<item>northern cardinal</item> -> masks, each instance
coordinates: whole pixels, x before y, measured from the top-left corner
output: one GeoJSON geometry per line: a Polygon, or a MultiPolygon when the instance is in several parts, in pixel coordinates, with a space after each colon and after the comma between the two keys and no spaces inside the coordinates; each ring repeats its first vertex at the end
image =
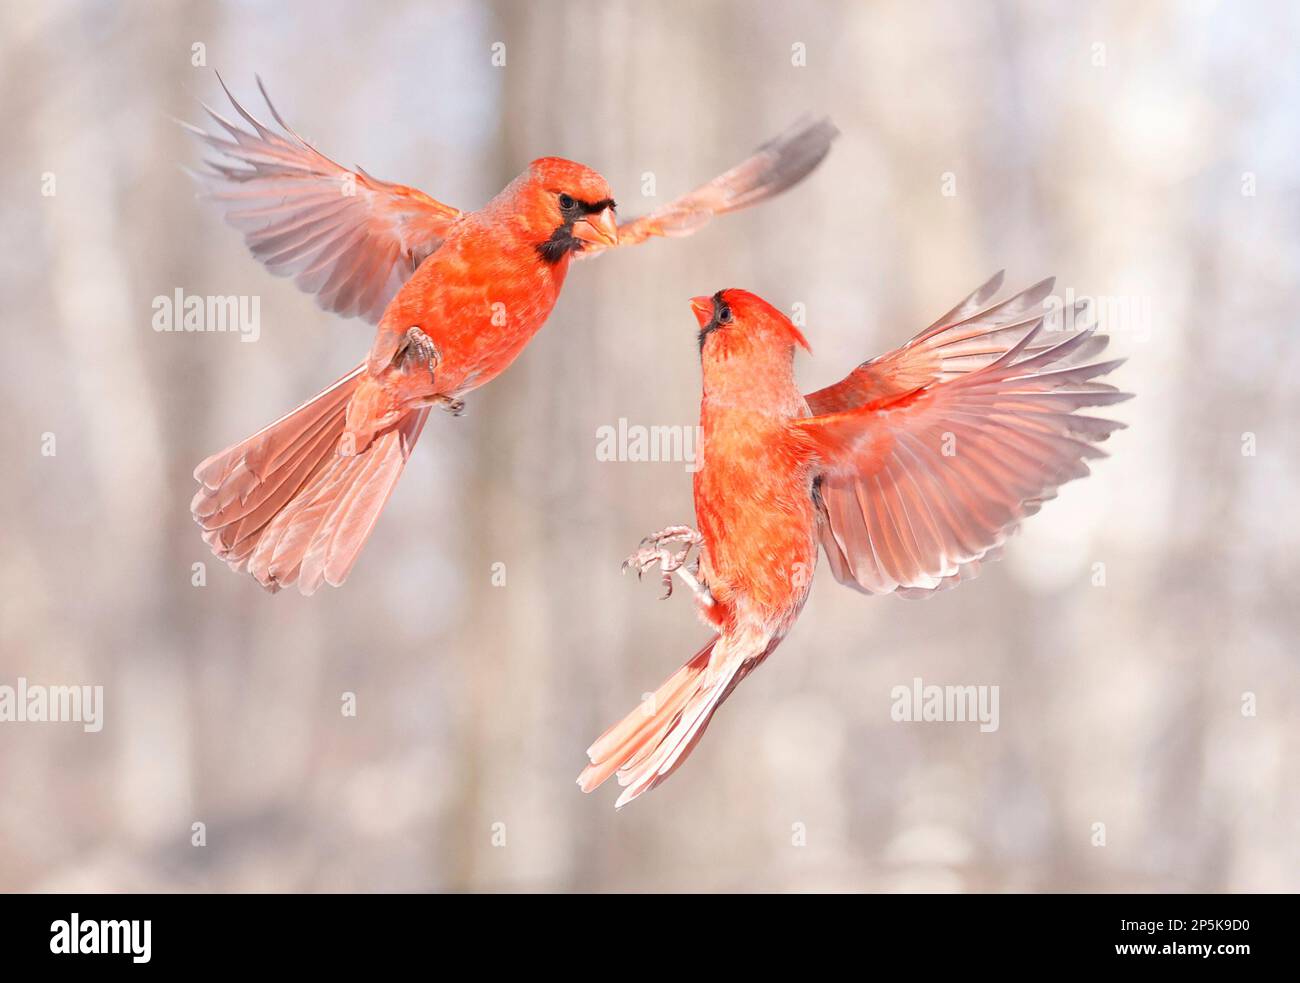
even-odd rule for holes
{"type": "Polygon", "coordinates": [[[345,580],[392,490],[433,406],[460,413],[463,395],[488,382],[509,366],[548,318],[572,260],[655,237],[688,235],[713,217],[767,199],[801,180],[824,158],[837,131],[827,119],[800,121],[722,176],[642,218],[619,225],[611,189],[600,173],[556,156],[537,159],[479,212],[461,212],[416,190],[341,167],[308,145],[281,118],[257,80],[282,135],[255,119],[225,91],[247,129],[205,107],[226,135],[187,128],[233,162],[205,161],[212,171],[199,177],[253,252],[273,273],[291,277],[325,309],[378,324],[375,339],[365,362],[306,403],[251,437],[204,460],[193,473],[201,485],[190,506],[210,548],[236,571],[246,570],[271,591],[296,583],[303,595],[345,580]]]}
{"type": "Polygon", "coordinates": [[[692,588],[698,613],[716,635],[639,707],[589,747],[590,764],[577,780],[589,792],[614,774],[625,788],[615,804],[621,807],[669,777],[698,742],[715,711],[742,679],[769,655],[792,627],[809,593],[819,540],[837,580],[866,593],[924,596],[971,578],[1014,529],[1065,482],[1089,474],[1085,459],[1106,456],[1095,445],[1123,424],[1076,413],[1082,407],[1110,405],[1130,396],[1096,380],[1123,361],[1091,361],[1108,343],[1092,326],[1075,330],[1082,304],[1061,319],[1070,330],[1044,331],[1044,304],[1054,281],[1046,280],[1000,303],[989,303],[1002,284],[1001,272],[901,348],[866,362],[836,384],[803,397],[796,386],[792,365],[795,347],[809,348],[802,334],[783,314],[754,294],[733,288],[690,301],[700,327],[703,386],[701,464],[693,479],[698,530],[676,525],[653,535],[624,564],[640,572],[659,566],[669,594],[674,574],[692,588]],[[698,547],[694,571],[686,559],[698,547]]]}

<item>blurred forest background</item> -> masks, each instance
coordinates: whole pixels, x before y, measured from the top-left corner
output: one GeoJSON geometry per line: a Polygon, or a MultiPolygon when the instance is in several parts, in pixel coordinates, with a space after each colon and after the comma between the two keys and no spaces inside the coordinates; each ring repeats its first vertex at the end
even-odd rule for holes
{"type": "Polygon", "coordinates": [[[0,683],[103,684],[106,725],[0,723],[0,889],[109,891],[582,890],[1282,891],[1300,888],[1297,451],[1300,252],[1300,9],[1289,3],[808,3],[759,2],[26,3],[0,2],[0,284],[4,340],[0,683]],[[975,582],[923,603],[861,596],[835,583],[823,562],[809,607],[778,654],[736,692],[685,769],[620,814],[611,787],[584,798],[573,784],[589,742],[698,648],[705,636],[682,592],[660,604],[655,585],[619,576],[619,561],[647,531],[692,518],[690,476],[682,464],[597,461],[598,427],[694,424],[700,387],[690,295],[749,286],[785,309],[804,303],[815,357],[799,359],[807,391],[903,341],[1004,265],[1012,288],[1058,273],[1058,292],[1116,299],[1112,351],[1130,358],[1114,380],[1139,396],[1115,411],[1126,422],[1089,480],[1066,487],[975,582]],[[478,207],[536,156],[561,153],[602,170],[631,217],[720,172],[803,112],[830,113],[843,133],[824,166],[794,192],[679,241],[658,241],[575,267],[551,322],[503,379],[471,396],[465,418],[434,417],[350,582],[338,591],[270,596],[211,558],[188,514],[196,462],[277,417],[357,362],[371,329],[321,312],[291,282],[269,276],[182,173],[200,154],[172,117],[201,123],[200,100],[224,110],[214,68],[257,114],[256,72],[287,121],[328,155],[465,208],[478,207]],[[1001,727],[891,721],[891,688],[928,683],[999,685],[1001,727]],[[152,300],[175,292],[261,297],[261,337],[154,332],[152,300]],[[343,693],[356,693],[358,716],[341,714],[343,693]]]}

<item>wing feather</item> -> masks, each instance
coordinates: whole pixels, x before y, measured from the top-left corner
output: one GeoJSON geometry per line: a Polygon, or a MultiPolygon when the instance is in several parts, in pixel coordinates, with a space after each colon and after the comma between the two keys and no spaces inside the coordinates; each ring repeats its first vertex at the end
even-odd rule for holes
{"type": "MultiPolygon", "coordinates": [[[[619,246],[641,243],[652,237],[678,237],[692,234],[716,216],[741,209],[773,197],[797,183],[814,170],[829,152],[831,144],[840,132],[828,118],[802,117],[777,136],[762,145],[748,158],[707,183],[646,215],[618,225],[619,246]]],[[[600,254],[610,247],[588,245],[576,255],[582,258],[600,254]]]]}
{"type": "Polygon", "coordinates": [[[461,212],[413,188],[376,179],[360,168],[351,171],[319,153],[286,124],[269,99],[260,78],[256,81],[271,115],[284,133],[277,132],[252,116],[220,82],[243,126],[204,106],[206,112],[225,135],[187,124],[181,124],[219,156],[205,160],[208,170],[195,175],[209,197],[224,208],[227,222],[242,232],[252,254],[274,274],[291,277],[326,310],[376,323],[392,298],[425,258],[439,247],[461,212]]]}
{"type": "Polygon", "coordinates": [[[924,596],[975,575],[981,562],[995,557],[1009,534],[1064,483],[1089,474],[1087,460],[1106,456],[1097,445],[1124,424],[1076,412],[1085,407],[1113,405],[1131,396],[1100,380],[1124,360],[1095,361],[1108,342],[1093,326],[1073,328],[1083,309],[1071,309],[1070,330],[1046,331],[1041,308],[1053,282],[1048,279],[1002,302],[990,303],[1003,278],[998,274],[900,349],[862,364],[843,381],[806,397],[812,414],[792,424],[821,460],[822,543],[836,578],[866,592],[924,596]]]}

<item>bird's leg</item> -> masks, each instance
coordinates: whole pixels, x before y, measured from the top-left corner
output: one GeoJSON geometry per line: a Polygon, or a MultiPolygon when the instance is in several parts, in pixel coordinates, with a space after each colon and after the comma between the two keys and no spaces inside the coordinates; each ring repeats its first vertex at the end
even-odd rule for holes
{"type": "Polygon", "coordinates": [[[711,607],[714,603],[714,599],[707,586],[700,582],[698,578],[698,561],[693,572],[685,567],[679,567],[673,570],[692,591],[700,603],[707,607],[711,607]]]}
{"type": "Polygon", "coordinates": [[[698,557],[693,570],[686,568],[686,562],[692,549],[700,547],[704,541],[701,534],[688,526],[670,526],[643,539],[640,547],[623,562],[623,569],[636,568],[639,579],[647,569],[658,564],[662,573],[662,582],[666,592],[661,599],[670,598],[672,591],[672,575],[676,574],[692,591],[705,606],[712,606],[714,600],[708,588],[698,580],[698,557]],[[677,541],[684,544],[680,550],[674,551],[664,544],[677,541]]]}
{"type": "MultiPolygon", "coordinates": [[[[442,360],[441,352],[429,336],[419,326],[410,326],[407,331],[403,342],[394,357],[394,364],[399,364],[405,371],[417,366],[427,367],[431,383],[437,385],[437,369],[442,360]]],[[[463,400],[439,394],[429,398],[428,405],[438,406],[454,416],[459,416],[463,413],[465,405],[463,400]]]]}

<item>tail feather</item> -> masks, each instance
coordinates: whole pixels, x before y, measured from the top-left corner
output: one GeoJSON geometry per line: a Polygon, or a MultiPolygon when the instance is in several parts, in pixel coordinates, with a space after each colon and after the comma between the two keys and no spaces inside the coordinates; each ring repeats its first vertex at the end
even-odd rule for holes
{"type": "Polygon", "coordinates": [[[206,513],[203,517],[232,524],[237,515],[242,515],[238,528],[244,535],[260,527],[265,519],[271,515],[300,488],[327,451],[335,445],[341,432],[338,416],[326,416],[295,439],[275,461],[267,462],[255,471],[244,462],[201,504],[206,513]]]}
{"type": "Polygon", "coordinates": [[[587,751],[590,761],[577,780],[583,792],[590,792],[614,775],[624,789],[615,804],[618,809],[664,781],[685,761],[702,736],[713,715],[742,678],[769,652],[772,646],[765,640],[756,645],[747,645],[730,636],[720,636],[710,641],[628,716],[605,732],[587,751]]]}
{"type": "Polygon", "coordinates": [[[664,710],[675,695],[686,690],[688,684],[694,681],[703,670],[718,639],[714,638],[693,657],[670,677],[631,714],[611,727],[591,745],[587,753],[594,758],[606,759],[639,734],[647,730],[651,722],[656,718],[655,709],[664,710]]]}
{"type": "Polygon", "coordinates": [[[428,415],[428,409],[414,410],[376,436],[363,453],[347,456],[337,453],[349,403],[358,387],[360,367],[305,404],[248,439],[204,460],[194,472],[201,486],[190,506],[207,545],[236,571],[247,571],[271,592],[296,583],[303,594],[311,594],[324,583],[337,586],[345,580],[393,490],[428,415]]]}
{"type": "Polygon", "coordinates": [[[632,768],[621,770],[618,776],[619,784],[625,787],[616,803],[616,808],[626,804],[666,780],[689,755],[698,742],[725,694],[730,691],[730,684],[740,667],[739,663],[732,662],[723,666],[720,674],[709,682],[708,674],[682,710],[676,722],[669,728],[651,754],[632,768]]]}
{"type": "Polygon", "coordinates": [[[243,441],[207,458],[195,468],[194,477],[209,491],[216,491],[223,487],[234,472],[239,471],[262,477],[272,470],[279,459],[296,447],[303,434],[314,426],[333,418],[336,410],[345,406],[356,388],[363,367],[359,366],[310,400],[243,441]]]}
{"type": "Polygon", "coordinates": [[[395,427],[379,436],[365,453],[349,460],[358,460],[362,462],[357,472],[349,478],[338,500],[313,537],[303,557],[299,577],[299,588],[305,593],[313,592],[323,582],[336,586],[344,582],[394,489],[407,459],[427,420],[429,409],[412,411],[395,427]]]}
{"type": "MultiPolygon", "coordinates": [[[[337,426],[325,426],[315,438],[304,442],[285,463],[252,489],[244,499],[235,498],[209,518],[210,521],[226,521],[226,525],[210,532],[231,554],[227,559],[237,556],[245,559],[253,550],[264,528],[324,465],[337,442],[341,431],[337,426]]],[[[219,492],[226,493],[228,487],[223,485],[219,492]]]]}

